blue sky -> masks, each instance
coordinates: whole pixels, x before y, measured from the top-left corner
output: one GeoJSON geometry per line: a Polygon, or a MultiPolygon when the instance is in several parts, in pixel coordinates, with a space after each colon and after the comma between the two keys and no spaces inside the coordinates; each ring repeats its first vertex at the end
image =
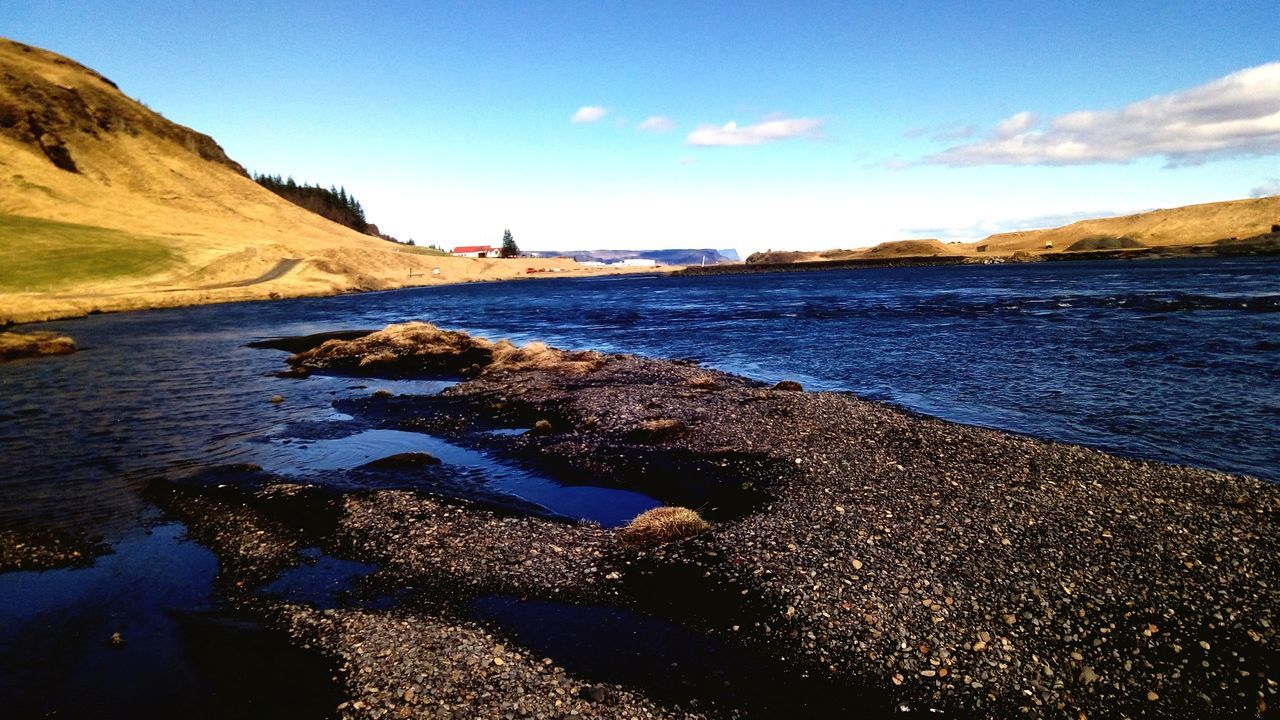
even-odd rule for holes
{"type": "Polygon", "coordinates": [[[652,247],[820,248],[857,246],[902,237],[976,238],[1000,230],[1106,214],[1280,192],[1280,71],[1275,2],[1037,3],[1033,2],[753,3],[676,2],[266,3],[1,2],[0,34],[59,52],[93,67],[167,117],[213,135],[246,168],[348,187],[387,233],[444,246],[496,241],[507,226],[527,248],[652,247]]]}

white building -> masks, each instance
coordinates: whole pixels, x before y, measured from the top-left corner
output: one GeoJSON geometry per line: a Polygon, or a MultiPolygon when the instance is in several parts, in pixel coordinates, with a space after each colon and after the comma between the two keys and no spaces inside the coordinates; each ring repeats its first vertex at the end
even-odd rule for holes
{"type": "Polygon", "coordinates": [[[655,260],[640,258],[628,258],[615,263],[620,266],[629,267],[656,267],[657,264],[655,260]]]}

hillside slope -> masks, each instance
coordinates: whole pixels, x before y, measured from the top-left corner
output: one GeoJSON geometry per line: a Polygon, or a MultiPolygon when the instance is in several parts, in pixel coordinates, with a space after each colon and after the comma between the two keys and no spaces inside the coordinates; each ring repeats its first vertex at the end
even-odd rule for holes
{"type": "Polygon", "coordinates": [[[0,256],[0,324],[78,315],[88,312],[397,287],[409,285],[524,276],[526,267],[556,266],[575,272],[573,261],[509,261],[430,257],[348,229],[287,202],[259,185],[208,136],[169,121],[123,94],[110,79],[66,57],[0,38],[0,256]],[[118,248],[131,262],[115,263],[77,262],[85,248],[84,257],[113,258],[118,248]]]}
{"type": "Polygon", "coordinates": [[[752,254],[746,262],[752,264],[784,264],[804,262],[864,260],[889,260],[897,258],[959,257],[982,258],[1027,253],[1033,256],[1054,255],[1070,256],[1074,253],[1147,249],[1167,249],[1205,246],[1206,254],[1212,254],[1215,245],[1229,248],[1234,244],[1217,242],[1222,240],[1255,238],[1254,246],[1263,251],[1275,244],[1263,238],[1274,224],[1280,224],[1280,195],[1261,198],[1226,201],[1157,210],[1133,215],[1083,220],[1062,227],[996,234],[972,243],[943,243],[935,239],[901,240],[882,243],[870,248],[816,251],[774,251],[752,254]]]}
{"type": "Polygon", "coordinates": [[[1280,223],[1280,196],[1210,203],[1158,210],[1132,215],[1084,220],[1056,228],[997,234],[970,245],[975,247],[986,244],[988,253],[1011,253],[1019,250],[1041,252],[1049,242],[1058,253],[1082,240],[1097,238],[1128,238],[1147,247],[1164,247],[1210,243],[1225,238],[1247,238],[1268,232],[1272,224],[1280,223]]]}
{"type": "Polygon", "coordinates": [[[906,257],[950,256],[964,253],[964,247],[956,244],[947,245],[935,239],[914,239],[883,242],[869,248],[845,249],[832,249],[820,251],[769,251],[751,254],[745,261],[750,264],[781,264],[844,261],[864,259],[892,259],[906,257]]]}

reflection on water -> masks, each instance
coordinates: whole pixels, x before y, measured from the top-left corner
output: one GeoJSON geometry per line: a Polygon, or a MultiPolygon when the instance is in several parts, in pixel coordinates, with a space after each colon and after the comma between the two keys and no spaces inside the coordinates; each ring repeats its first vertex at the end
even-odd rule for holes
{"type": "MultiPolygon", "coordinates": [[[[553,515],[596,522],[606,527],[622,525],[643,512],[659,505],[658,501],[642,493],[614,488],[560,484],[537,473],[478,451],[463,448],[426,434],[386,429],[368,429],[347,436],[303,441],[290,437],[268,439],[252,456],[252,461],[271,473],[325,482],[324,471],[349,470],[398,454],[425,453],[441,461],[449,471],[470,480],[476,491],[507,495],[543,508],[553,515]]],[[[423,476],[421,485],[406,483],[402,487],[440,492],[443,484],[428,477],[438,468],[429,466],[419,471],[423,476]]],[[[412,472],[401,471],[395,479],[401,483],[412,477],[412,472]]],[[[455,481],[452,488],[468,487],[455,481]]]]}

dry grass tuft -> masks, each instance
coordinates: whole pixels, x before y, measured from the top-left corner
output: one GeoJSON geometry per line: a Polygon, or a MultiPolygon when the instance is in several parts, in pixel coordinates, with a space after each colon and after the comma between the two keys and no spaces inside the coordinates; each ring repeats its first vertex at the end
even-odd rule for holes
{"type": "Polygon", "coordinates": [[[492,363],[488,369],[502,371],[548,370],[576,374],[592,372],[603,366],[605,359],[602,354],[592,351],[565,351],[552,348],[541,342],[532,342],[520,348],[505,339],[493,344],[492,363]]]}
{"type": "Polygon", "coordinates": [[[627,438],[633,442],[652,443],[661,442],[681,437],[687,432],[688,428],[686,424],[680,420],[667,418],[659,418],[645,420],[627,434],[627,438]]]}
{"type": "Polygon", "coordinates": [[[714,377],[707,373],[700,373],[687,378],[683,383],[688,386],[699,389],[718,389],[719,386],[714,377]]]}
{"type": "Polygon", "coordinates": [[[379,331],[354,339],[331,339],[318,346],[290,357],[289,362],[296,367],[375,373],[384,370],[412,373],[431,372],[472,375],[493,371],[520,371],[543,370],[579,374],[598,370],[606,361],[602,354],[590,351],[562,351],[538,342],[519,347],[506,340],[494,342],[456,331],[443,330],[429,323],[410,322],[388,326],[379,331]]]}
{"type": "Polygon", "coordinates": [[[28,333],[0,332],[0,362],[25,357],[70,354],[78,349],[72,338],[49,332],[32,332],[28,333]]]}
{"type": "Polygon", "coordinates": [[[711,525],[696,512],[684,507],[659,507],[647,511],[636,517],[627,525],[619,530],[619,537],[624,544],[635,546],[650,547],[681,539],[692,537],[710,529],[711,525]]]}
{"type": "Polygon", "coordinates": [[[353,370],[370,370],[387,369],[407,371],[445,372],[457,372],[475,364],[487,364],[492,356],[492,344],[485,340],[473,338],[465,333],[443,330],[429,323],[411,322],[391,325],[362,337],[348,340],[333,339],[289,358],[290,365],[324,369],[353,370]]]}

